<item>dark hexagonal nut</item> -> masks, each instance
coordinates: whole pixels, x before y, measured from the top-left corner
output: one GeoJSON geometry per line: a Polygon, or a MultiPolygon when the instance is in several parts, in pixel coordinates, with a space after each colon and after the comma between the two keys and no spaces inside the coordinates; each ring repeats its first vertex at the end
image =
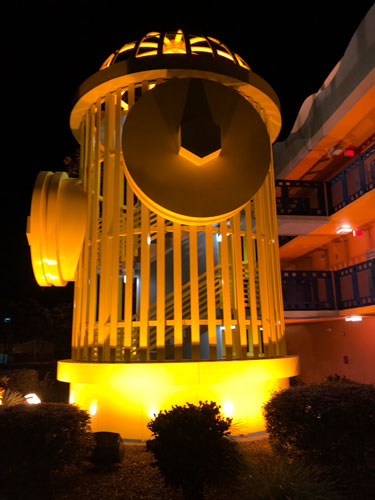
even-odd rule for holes
{"type": "Polygon", "coordinates": [[[221,147],[221,134],[220,127],[213,122],[210,116],[203,116],[186,121],[181,124],[181,146],[198,156],[202,158],[220,149],[221,147]]]}

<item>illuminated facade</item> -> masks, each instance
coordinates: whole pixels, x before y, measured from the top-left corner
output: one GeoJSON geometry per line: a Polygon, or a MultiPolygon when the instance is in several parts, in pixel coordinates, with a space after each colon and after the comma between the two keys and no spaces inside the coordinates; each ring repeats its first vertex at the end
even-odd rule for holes
{"type": "Polygon", "coordinates": [[[174,404],[214,399],[238,423],[243,434],[264,429],[261,407],[272,391],[288,385],[289,377],[297,374],[297,356],[287,356],[285,341],[278,248],[274,180],[271,145],[278,135],[281,122],[278,101],[272,89],[237,55],[215,39],[178,33],[150,33],[138,42],[127,44],[108,58],[99,71],[81,85],[71,115],[71,128],[81,147],[80,179],[68,179],[64,173],[41,172],[34,189],[28,233],[35,276],[40,286],[62,285],[75,280],[72,360],[58,362],[58,379],[71,383],[71,400],[91,412],[93,429],[119,432],[126,438],[147,438],[146,423],[153,414],[174,404]]]}
{"type": "Polygon", "coordinates": [[[308,97],[302,106],[290,136],[284,141],[274,145],[278,223],[280,239],[280,257],[288,352],[300,354],[300,375],[305,382],[320,382],[323,377],[335,374],[363,383],[375,383],[375,134],[375,75],[374,58],[375,36],[375,7],[372,7],[357,29],[343,55],[317,93],[308,97]]]}

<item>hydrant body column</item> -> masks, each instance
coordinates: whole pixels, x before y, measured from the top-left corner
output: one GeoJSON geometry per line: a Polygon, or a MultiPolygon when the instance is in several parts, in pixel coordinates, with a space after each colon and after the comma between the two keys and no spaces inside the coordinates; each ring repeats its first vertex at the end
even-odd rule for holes
{"type": "MultiPolygon", "coordinates": [[[[77,210],[70,223],[73,233],[83,212],[86,221],[83,242],[76,274],[72,344],[72,360],[58,362],[58,379],[71,383],[71,400],[88,409],[96,408],[92,418],[94,430],[113,430],[125,437],[145,439],[148,435],[146,424],[152,414],[175,404],[212,400],[231,410],[234,419],[243,421],[243,434],[265,428],[261,409],[272,391],[288,386],[288,377],[297,374],[297,358],[286,355],[279,263],[274,184],[271,145],[278,135],[281,123],[277,97],[267,83],[253,73],[243,60],[215,39],[179,33],[149,33],[139,41],[125,45],[107,60],[103,67],[80,87],[71,116],[71,127],[81,146],[81,178],[87,211],[77,210]]],[[[38,239],[31,230],[31,247],[37,240],[43,262],[44,231],[38,239]]],[[[44,211],[47,201],[34,205],[37,214],[44,211]]]]}

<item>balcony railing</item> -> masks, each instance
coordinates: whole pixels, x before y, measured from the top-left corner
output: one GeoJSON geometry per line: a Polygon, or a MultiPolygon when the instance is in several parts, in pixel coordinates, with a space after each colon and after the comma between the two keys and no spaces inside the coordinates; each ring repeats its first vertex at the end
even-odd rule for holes
{"type": "Polygon", "coordinates": [[[342,309],[351,308],[375,304],[375,258],[334,272],[334,276],[336,291],[337,308],[342,309]]]}
{"type": "Polygon", "coordinates": [[[283,294],[284,310],[339,310],[365,306],[375,304],[375,258],[367,261],[335,271],[303,271],[285,270],[281,271],[283,294]],[[336,299],[333,292],[335,285],[336,299]]]}
{"type": "Polygon", "coordinates": [[[275,179],[276,200],[277,212],[278,215],[326,215],[326,210],[324,188],[324,183],[320,181],[288,180],[279,179],[275,179]]]}
{"type": "Polygon", "coordinates": [[[335,310],[335,305],[332,282],[332,276],[330,271],[293,271],[281,270],[284,310],[335,310]]]}
{"type": "Polygon", "coordinates": [[[362,154],[354,160],[338,174],[326,183],[329,215],[333,214],[369,191],[375,187],[375,145],[372,145],[362,154]]]}
{"type": "Polygon", "coordinates": [[[278,215],[314,215],[321,216],[330,215],[336,212],[366,193],[375,187],[375,144],[373,144],[366,151],[356,158],[340,172],[328,182],[297,180],[279,179],[275,179],[276,201],[278,215]],[[325,200],[327,196],[328,207],[327,208],[325,200]]]}

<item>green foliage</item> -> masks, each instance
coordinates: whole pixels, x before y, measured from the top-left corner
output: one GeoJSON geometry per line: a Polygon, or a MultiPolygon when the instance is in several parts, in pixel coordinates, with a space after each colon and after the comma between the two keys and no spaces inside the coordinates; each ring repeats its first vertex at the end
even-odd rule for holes
{"type": "Polygon", "coordinates": [[[200,402],[198,407],[188,403],[183,406],[175,406],[169,411],[160,412],[148,425],[153,434],[153,439],[147,441],[147,450],[153,453],[157,465],[167,484],[175,488],[182,487],[185,498],[202,498],[204,485],[216,483],[232,478],[240,471],[241,457],[235,442],[227,438],[232,419],[220,416],[220,408],[213,402],[200,402]]]}
{"type": "Polygon", "coordinates": [[[25,395],[29,393],[36,393],[43,402],[68,402],[67,388],[65,384],[56,380],[56,378],[48,370],[39,380],[39,375],[36,370],[28,369],[8,369],[0,372],[0,387],[7,388],[25,395]]]}
{"type": "Polygon", "coordinates": [[[375,452],[375,387],[371,385],[342,383],[293,387],[278,392],[265,404],[264,409],[267,430],[270,435],[270,442],[276,451],[299,457],[333,468],[342,469],[365,468],[369,466],[371,457],[375,452]]]}
{"type": "Polygon", "coordinates": [[[294,387],[295,386],[299,386],[306,385],[304,381],[299,377],[297,376],[293,376],[295,377],[290,377],[289,382],[290,380],[290,386],[294,387]]]}
{"type": "Polygon", "coordinates": [[[284,456],[278,456],[272,453],[256,449],[249,455],[247,455],[247,472],[243,477],[239,489],[233,497],[245,500],[320,500],[335,500],[339,497],[332,482],[325,475],[316,465],[308,464],[301,460],[293,461],[284,456]]]}
{"type": "Polygon", "coordinates": [[[0,483],[5,487],[11,488],[20,483],[29,484],[35,484],[39,482],[48,482],[52,474],[56,472],[64,472],[67,468],[84,463],[94,446],[94,441],[89,427],[90,417],[86,412],[73,405],[50,403],[35,405],[20,405],[7,408],[0,406],[0,483]]]}
{"type": "Polygon", "coordinates": [[[335,374],[324,377],[322,383],[325,384],[334,384],[341,383],[352,384],[356,384],[358,383],[349,379],[345,376],[341,376],[336,373],[335,374]]]}
{"type": "Polygon", "coordinates": [[[23,395],[17,391],[13,391],[9,389],[6,389],[3,393],[1,398],[1,402],[3,407],[8,407],[20,405],[27,404],[23,395]]]}
{"type": "Polygon", "coordinates": [[[23,395],[34,392],[37,393],[39,388],[39,378],[37,370],[27,369],[8,369],[0,372],[0,376],[1,380],[6,379],[5,383],[0,384],[4,387],[20,393],[23,395]]]}

